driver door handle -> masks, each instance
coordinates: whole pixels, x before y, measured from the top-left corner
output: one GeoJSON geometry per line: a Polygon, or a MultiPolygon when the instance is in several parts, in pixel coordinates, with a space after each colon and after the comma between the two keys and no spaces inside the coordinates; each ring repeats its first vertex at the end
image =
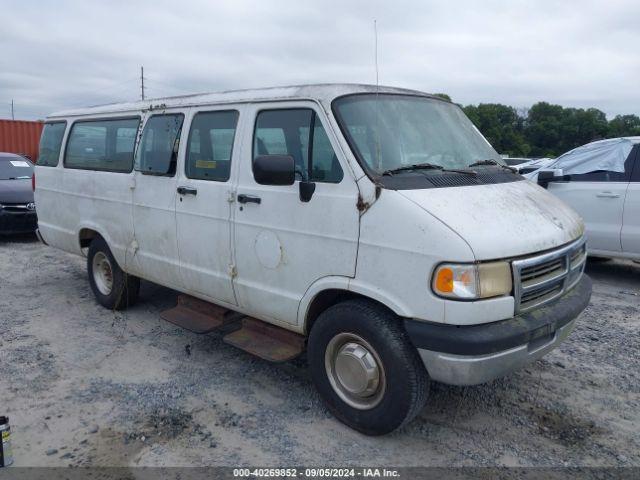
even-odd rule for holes
{"type": "Polygon", "coordinates": [[[604,191],[596,194],[597,197],[602,198],[619,198],[621,194],[617,194],[609,191],[604,191]]]}
{"type": "Polygon", "coordinates": [[[188,187],[180,186],[177,188],[177,192],[181,195],[197,195],[197,189],[188,187]]]}
{"type": "Polygon", "coordinates": [[[261,199],[260,197],[243,194],[239,194],[237,197],[238,202],[244,204],[248,203],[252,203],[261,204],[261,199]]]}

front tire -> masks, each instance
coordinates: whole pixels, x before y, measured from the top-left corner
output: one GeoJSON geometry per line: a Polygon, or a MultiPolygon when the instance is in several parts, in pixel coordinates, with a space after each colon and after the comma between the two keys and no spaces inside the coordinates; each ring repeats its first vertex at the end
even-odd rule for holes
{"type": "Polygon", "coordinates": [[[418,414],[426,401],[428,389],[428,376],[416,349],[409,340],[398,318],[384,307],[371,301],[358,299],[343,302],[331,307],[321,314],[313,325],[308,342],[308,360],[314,384],[331,412],[341,421],[355,430],[368,435],[380,435],[388,433],[406,424],[418,414]]]}
{"type": "Polygon", "coordinates": [[[95,237],[89,247],[87,258],[87,267],[90,286],[98,302],[106,308],[114,310],[121,310],[133,305],[137,301],[140,285],[139,278],[126,274],[119,266],[115,260],[105,240],[101,237],[95,237]]]}

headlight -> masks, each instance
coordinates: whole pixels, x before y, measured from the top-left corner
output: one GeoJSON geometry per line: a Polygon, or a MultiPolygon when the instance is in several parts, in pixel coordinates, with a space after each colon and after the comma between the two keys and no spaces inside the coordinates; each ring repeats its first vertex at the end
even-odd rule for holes
{"type": "Polygon", "coordinates": [[[512,289],[512,276],[509,262],[490,262],[477,264],[442,264],[434,272],[432,283],[432,289],[437,295],[449,298],[466,299],[473,299],[486,298],[509,294],[512,289]]]}

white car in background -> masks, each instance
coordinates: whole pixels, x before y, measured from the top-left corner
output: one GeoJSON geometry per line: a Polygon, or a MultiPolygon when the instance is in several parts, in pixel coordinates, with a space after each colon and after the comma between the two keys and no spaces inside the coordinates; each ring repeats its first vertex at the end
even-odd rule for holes
{"type": "Polygon", "coordinates": [[[640,261],[640,137],[625,137],[598,141],[582,146],[564,154],[545,167],[525,176],[539,183],[577,211],[584,219],[588,241],[588,252],[591,256],[626,258],[640,261]]]}

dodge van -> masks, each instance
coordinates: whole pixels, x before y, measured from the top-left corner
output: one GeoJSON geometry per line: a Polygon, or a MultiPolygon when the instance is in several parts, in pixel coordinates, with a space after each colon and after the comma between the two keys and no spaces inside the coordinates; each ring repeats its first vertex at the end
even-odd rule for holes
{"type": "Polygon", "coordinates": [[[163,318],[202,334],[220,328],[224,341],[269,360],[285,361],[305,353],[313,382],[332,413],[344,423],[365,434],[385,434],[409,422],[425,405],[429,381],[471,386],[503,376],[543,356],[567,338],[591,296],[591,280],[583,273],[586,256],[583,222],[574,211],[544,189],[525,179],[509,168],[456,104],[418,91],[384,87],[339,84],[281,87],[166,98],[64,111],[50,115],[45,122],[34,184],[41,241],[53,247],[87,256],[88,280],[98,302],[110,310],[131,306],[137,298],[141,278],[182,292],[177,307],[163,313],[163,318]]]}

